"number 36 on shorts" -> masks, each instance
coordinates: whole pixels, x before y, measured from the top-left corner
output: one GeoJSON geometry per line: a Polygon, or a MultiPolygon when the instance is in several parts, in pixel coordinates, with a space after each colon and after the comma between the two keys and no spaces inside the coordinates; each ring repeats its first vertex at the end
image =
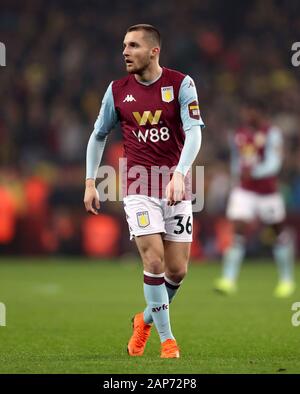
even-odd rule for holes
{"type": "Polygon", "coordinates": [[[130,239],[132,239],[136,236],[146,235],[158,233],[162,234],[163,239],[176,242],[192,242],[193,218],[191,201],[187,200],[182,201],[174,206],[168,206],[165,199],[161,200],[156,198],[138,195],[132,195],[124,198],[124,206],[129,227],[130,233],[130,239]]]}

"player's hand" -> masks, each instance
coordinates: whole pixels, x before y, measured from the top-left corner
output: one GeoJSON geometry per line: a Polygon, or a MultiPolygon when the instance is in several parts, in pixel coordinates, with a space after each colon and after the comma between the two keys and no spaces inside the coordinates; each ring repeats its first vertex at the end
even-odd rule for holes
{"type": "Polygon", "coordinates": [[[96,215],[98,215],[98,211],[100,210],[100,204],[99,195],[97,189],[96,189],[94,180],[92,180],[88,179],[86,182],[86,186],[85,190],[84,201],[85,207],[87,212],[92,213],[96,215]]]}
{"type": "Polygon", "coordinates": [[[179,202],[184,198],[185,189],[184,176],[182,173],[175,171],[171,180],[168,184],[166,188],[166,193],[167,205],[171,206],[175,205],[179,202]]]}

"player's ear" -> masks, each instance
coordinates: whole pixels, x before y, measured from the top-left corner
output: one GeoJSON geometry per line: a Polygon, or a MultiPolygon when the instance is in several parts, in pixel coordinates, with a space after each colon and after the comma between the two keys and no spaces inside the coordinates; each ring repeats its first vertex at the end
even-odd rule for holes
{"type": "Polygon", "coordinates": [[[156,47],[152,48],[152,55],[154,56],[159,55],[160,51],[160,48],[159,47],[156,47]]]}

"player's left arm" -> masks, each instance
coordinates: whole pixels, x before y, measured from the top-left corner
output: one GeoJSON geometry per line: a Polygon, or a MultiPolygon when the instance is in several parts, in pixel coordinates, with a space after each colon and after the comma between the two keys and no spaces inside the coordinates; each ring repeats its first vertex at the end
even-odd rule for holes
{"type": "Polygon", "coordinates": [[[181,201],[184,195],[184,178],[192,165],[200,149],[202,138],[201,127],[205,127],[201,118],[200,113],[197,93],[194,82],[188,75],[183,80],[180,89],[178,98],[180,106],[180,111],[182,123],[185,134],[185,139],[184,144],[179,161],[174,172],[172,180],[167,187],[166,194],[168,202],[172,205],[176,202],[181,201]]]}
{"type": "Polygon", "coordinates": [[[251,174],[252,178],[259,179],[271,176],[277,175],[280,170],[282,166],[283,158],[283,139],[281,131],[279,128],[274,126],[270,131],[267,137],[264,159],[253,168],[251,174]]]}

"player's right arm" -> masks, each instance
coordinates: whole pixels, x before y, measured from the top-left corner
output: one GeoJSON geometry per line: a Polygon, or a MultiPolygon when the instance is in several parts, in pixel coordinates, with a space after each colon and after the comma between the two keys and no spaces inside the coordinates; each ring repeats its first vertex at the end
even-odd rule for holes
{"type": "Polygon", "coordinates": [[[106,143],[107,136],[118,120],[117,114],[115,109],[112,91],[112,82],[108,88],[103,98],[99,114],[94,125],[94,129],[91,135],[87,146],[86,159],[86,177],[84,201],[85,207],[87,211],[97,215],[100,208],[99,194],[95,186],[95,181],[99,165],[100,165],[106,143]]]}
{"type": "Polygon", "coordinates": [[[277,176],[282,166],[283,158],[283,139],[281,130],[277,127],[273,126],[270,131],[268,135],[265,148],[264,159],[260,162],[256,164],[251,173],[252,177],[255,179],[261,179],[272,176],[277,176]]]}

